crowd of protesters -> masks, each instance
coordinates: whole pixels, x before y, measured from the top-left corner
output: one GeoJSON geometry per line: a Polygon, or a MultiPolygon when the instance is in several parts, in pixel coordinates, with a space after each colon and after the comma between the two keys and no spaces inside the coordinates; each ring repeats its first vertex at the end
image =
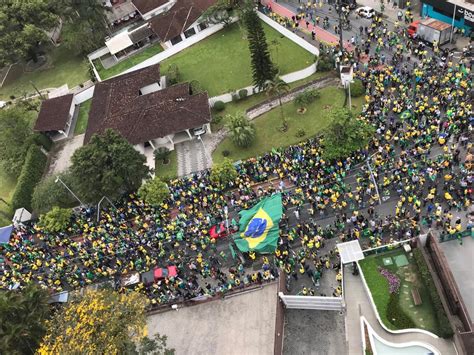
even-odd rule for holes
{"type": "MultiPolygon", "coordinates": [[[[458,212],[468,209],[472,202],[472,78],[469,64],[462,60],[455,63],[450,53],[435,48],[434,52],[406,37],[401,26],[390,32],[379,18],[374,18],[369,32],[362,30],[352,52],[330,51],[338,63],[353,63],[366,89],[365,103],[358,118],[374,126],[376,132],[368,147],[340,160],[326,162],[321,156],[325,141],[315,138],[237,164],[238,177],[224,188],[211,183],[208,170],[169,182],[170,195],[161,206],[149,206],[134,195],[127,196],[113,208],[102,209],[99,222],[95,221],[93,210],[87,209],[75,215],[68,229],[60,233],[48,233],[35,224],[15,228],[9,243],[0,246],[5,262],[0,268],[0,288],[21,287],[30,282],[35,282],[55,292],[76,289],[111,279],[117,289],[123,289],[120,278],[133,272],[144,272],[156,267],[177,266],[178,275],[149,284],[137,283],[132,288],[147,294],[154,305],[222,293],[246,285],[276,279],[282,269],[292,278],[310,277],[315,288],[304,288],[299,294],[314,295],[324,270],[334,269],[340,283],[340,262],[337,251],[323,248],[328,239],[337,238],[341,241],[359,239],[363,245],[373,247],[417,236],[423,228],[438,228],[440,232],[453,235],[465,228],[458,212]],[[280,242],[274,254],[262,257],[251,252],[239,258],[229,252],[230,237],[219,239],[211,238],[209,227],[227,220],[226,208],[231,219],[237,218],[237,212],[251,207],[262,198],[276,192],[282,192],[284,213],[280,226],[280,242]],[[379,212],[386,205],[389,213],[379,212]],[[247,266],[258,263],[258,268],[247,266]]],[[[332,295],[339,296],[342,288],[338,285],[332,295]]],[[[226,226],[231,229],[238,223],[234,220],[226,226]]]]}

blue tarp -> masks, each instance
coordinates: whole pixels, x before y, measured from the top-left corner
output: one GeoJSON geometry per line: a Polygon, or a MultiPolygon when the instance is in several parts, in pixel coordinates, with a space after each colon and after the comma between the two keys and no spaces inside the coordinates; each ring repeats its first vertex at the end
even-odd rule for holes
{"type": "Polygon", "coordinates": [[[8,243],[10,239],[11,234],[13,229],[13,225],[9,225],[11,226],[1,227],[0,230],[0,243],[8,243]]]}

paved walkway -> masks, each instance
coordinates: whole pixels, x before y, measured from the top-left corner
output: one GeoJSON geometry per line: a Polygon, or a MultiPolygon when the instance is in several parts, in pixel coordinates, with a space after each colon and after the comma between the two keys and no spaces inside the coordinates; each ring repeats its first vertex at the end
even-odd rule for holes
{"type": "Polygon", "coordinates": [[[422,342],[430,345],[434,347],[443,355],[457,355],[453,341],[446,340],[441,338],[434,338],[428,335],[420,333],[410,333],[396,334],[386,331],[380,324],[377,319],[371,303],[366,293],[360,276],[353,276],[351,267],[345,267],[344,280],[344,287],[347,292],[345,292],[346,312],[346,335],[351,355],[362,355],[362,333],[360,323],[360,316],[363,315],[376,333],[384,339],[393,343],[404,343],[412,341],[422,342]]]}
{"type": "Polygon", "coordinates": [[[180,143],[175,145],[177,155],[178,171],[178,176],[185,176],[192,173],[210,168],[212,165],[211,149],[206,144],[210,138],[206,135],[203,143],[196,139],[180,143]]]}

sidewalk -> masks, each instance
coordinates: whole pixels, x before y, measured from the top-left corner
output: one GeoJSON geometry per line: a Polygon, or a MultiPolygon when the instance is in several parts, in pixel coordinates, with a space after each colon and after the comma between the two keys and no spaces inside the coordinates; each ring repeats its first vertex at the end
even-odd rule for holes
{"type": "MultiPolygon", "coordinates": [[[[393,6],[393,0],[388,4],[384,0],[385,8],[383,14],[387,16],[387,21],[393,23],[397,20],[397,16],[399,8],[393,6]]],[[[375,11],[380,12],[380,0],[357,0],[357,3],[361,6],[367,6],[372,7],[375,11]]],[[[420,16],[418,11],[412,7],[411,11],[414,17],[414,20],[420,20],[420,16]]],[[[401,9],[402,13],[405,14],[406,9],[401,9]]],[[[404,23],[402,18],[402,23],[404,23]]]]}
{"type": "Polygon", "coordinates": [[[453,355],[457,354],[452,341],[434,337],[421,333],[407,333],[397,334],[386,331],[380,324],[375,314],[368,296],[365,291],[361,277],[352,275],[351,268],[347,266],[344,275],[344,283],[346,307],[346,335],[348,343],[348,349],[351,349],[350,355],[362,355],[362,332],[360,322],[360,316],[363,315],[376,333],[384,339],[393,343],[404,343],[414,341],[425,343],[434,347],[443,355],[453,355]]]}

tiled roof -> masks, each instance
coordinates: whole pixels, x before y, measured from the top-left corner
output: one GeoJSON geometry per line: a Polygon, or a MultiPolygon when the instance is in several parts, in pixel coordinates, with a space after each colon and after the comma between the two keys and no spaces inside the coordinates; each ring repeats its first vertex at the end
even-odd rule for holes
{"type": "Polygon", "coordinates": [[[169,0],[132,0],[133,5],[136,7],[139,12],[143,15],[169,2],[169,0]]]}
{"type": "Polygon", "coordinates": [[[159,64],[152,66],[104,81],[96,84],[85,137],[86,144],[93,134],[102,132],[110,127],[119,132],[132,144],[139,144],[153,139],[162,137],[188,129],[198,127],[210,122],[211,116],[207,92],[194,95],[190,95],[188,83],[178,84],[171,87],[144,95],[139,95],[139,90],[148,85],[159,82],[159,64]]]}
{"type": "Polygon", "coordinates": [[[151,28],[163,43],[177,36],[188,28],[210,7],[216,3],[216,0],[178,0],[169,11],[160,14],[154,17],[150,20],[151,28]]]}
{"type": "Polygon", "coordinates": [[[49,131],[62,130],[64,129],[69,118],[69,113],[72,102],[74,96],[72,93],[67,95],[61,96],[45,100],[42,102],[39,114],[34,127],[35,131],[45,132],[49,131]]]}

